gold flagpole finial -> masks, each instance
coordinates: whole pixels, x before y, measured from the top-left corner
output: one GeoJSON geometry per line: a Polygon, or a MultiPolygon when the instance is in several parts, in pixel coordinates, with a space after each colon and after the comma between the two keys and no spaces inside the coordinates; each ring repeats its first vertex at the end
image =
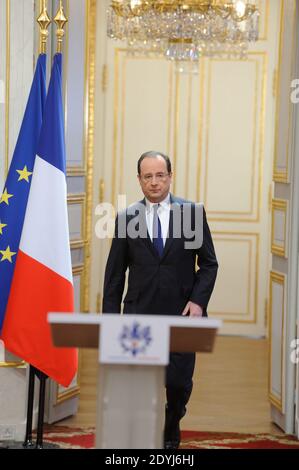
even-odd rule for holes
{"type": "Polygon", "coordinates": [[[63,9],[62,0],[60,0],[60,3],[59,8],[55,17],[54,16],[54,21],[57,27],[56,35],[57,37],[57,52],[60,53],[62,52],[62,43],[63,37],[65,33],[64,31],[64,27],[68,20],[65,15],[63,9]]]}
{"type": "Polygon", "coordinates": [[[47,12],[47,9],[46,0],[42,0],[41,3],[41,12],[38,18],[37,19],[40,29],[40,51],[41,55],[46,53],[46,48],[47,38],[49,34],[47,30],[51,22],[51,21],[47,12]]]}

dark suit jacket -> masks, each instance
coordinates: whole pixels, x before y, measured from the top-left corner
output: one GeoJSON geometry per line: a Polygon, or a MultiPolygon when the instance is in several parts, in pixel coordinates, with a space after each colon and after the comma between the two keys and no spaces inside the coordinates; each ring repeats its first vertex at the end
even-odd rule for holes
{"type": "MultiPolygon", "coordinates": [[[[162,258],[157,253],[148,234],[146,238],[119,237],[119,231],[120,217],[124,217],[127,225],[133,217],[134,206],[131,206],[129,215],[127,210],[117,216],[115,232],[106,267],[104,284],[103,313],[120,313],[124,287],[126,271],[129,267],[128,289],[124,299],[124,313],[148,314],[181,315],[186,303],[190,300],[204,307],[204,315],[207,315],[207,306],[214,287],[218,266],[211,236],[204,209],[203,213],[203,243],[199,249],[185,249],[184,244],[184,235],[180,238],[172,238],[172,226],[173,214],[170,210],[169,235],[166,242],[162,258]],[[196,268],[196,254],[198,256],[196,268]]],[[[170,202],[181,206],[188,201],[170,195],[170,202]]],[[[140,215],[145,222],[145,200],[143,200],[144,213],[140,215]]],[[[194,204],[190,203],[194,209],[194,204]]]]}

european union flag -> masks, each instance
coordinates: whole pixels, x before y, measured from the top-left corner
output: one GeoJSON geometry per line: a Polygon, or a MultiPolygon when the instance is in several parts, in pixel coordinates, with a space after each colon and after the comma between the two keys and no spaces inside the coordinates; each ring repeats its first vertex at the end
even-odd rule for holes
{"type": "Polygon", "coordinates": [[[15,149],[12,159],[2,195],[0,197],[0,332],[3,323],[16,261],[24,220],[30,188],[33,169],[42,122],[46,93],[46,54],[41,54],[38,59],[29,97],[15,149]]]}

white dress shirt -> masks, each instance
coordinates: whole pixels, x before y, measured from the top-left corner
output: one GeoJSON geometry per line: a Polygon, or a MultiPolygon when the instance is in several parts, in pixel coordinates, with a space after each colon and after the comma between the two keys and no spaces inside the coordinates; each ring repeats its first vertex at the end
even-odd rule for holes
{"type": "MultiPolygon", "coordinates": [[[[157,211],[160,220],[162,233],[163,243],[165,247],[166,240],[168,236],[169,225],[170,209],[170,197],[169,193],[164,200],[159,203],[159,207],[157,211]]],[[[153,221],[154,211],[153,206],[158,203],[153,203],[146,199],[146,220],[148,232],[152,241],[153,234],[153,221]]]]}

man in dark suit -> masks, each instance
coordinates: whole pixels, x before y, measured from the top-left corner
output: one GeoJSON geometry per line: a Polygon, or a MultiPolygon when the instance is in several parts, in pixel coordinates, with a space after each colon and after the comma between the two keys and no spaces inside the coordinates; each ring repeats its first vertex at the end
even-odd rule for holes
{"type": "MultiPolygon", "coordinates": [[[[117,215],[115,232],[105,271],[103,313],[120,313],[127,268],[129,267],[128,288],[124,301],[124,313],[180,315],[195,317],[207,316],[207,306],[215,284],[218,266],[211,236],[203,207],[201,227],[196,226],[196,204],[175,197],[169,192],[172,178],[171,163],[167,156],[159,152],[150,151],[143,154],[138,161],[138,179],[145,198],[117,215]],[[194,234],[202,230],[202,246],[196,244],[187,246],[185,230],[177,231],[183,227],[182,217],[178,218],[187,206],[191,209],[185,212],[189,215],[194,234]]],[[[164,433],[164,448],[178,448],[180,441],[180,419],[186,414],[186,406],[191,394],[193,383],[192,379],[195,363],[195,353],[170,353],[170,360],[166,373],[166,415],[164,433]]]]}

